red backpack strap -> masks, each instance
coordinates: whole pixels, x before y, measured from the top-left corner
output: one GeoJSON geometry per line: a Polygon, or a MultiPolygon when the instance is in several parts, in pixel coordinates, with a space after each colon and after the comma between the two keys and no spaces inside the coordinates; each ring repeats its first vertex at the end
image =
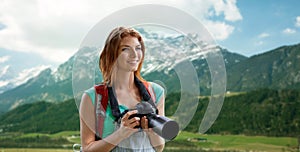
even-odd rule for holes
{"type": "Polygon", "coordinates": [[[147,91],[150,96],[150,97],[152,100],[148,102],[154,107],[155,107],[156,111],[156,114],[160,113],[159,112],[156,106],[156,99],[155,94],[152,88],[150,83],[146,81],[142,81],[142,82],[145,87],[147,91]]]}
{"type": "Polygon", "coordinates": [[[94,86],[95,90],[96,99],[95,103],[96,121],[96,134],[95,136],[96,140],[100,140],[102,138],[103,132],[104,122],[106,115],[106,111],[108,103],[108,90],[106,85],[104,84],[99,84],[101,85],[96,85],[94,86]]]}
{"type": "Polygon", "coordinates": [[[150,83],[146,81],[142,81],[142,82],[146,89],[148,93],[151,97],[154,103],[155,103],[155,98],[156,100],[155,95],[153,92],[153,91],[151,87],[151,84],[150,83]]]}

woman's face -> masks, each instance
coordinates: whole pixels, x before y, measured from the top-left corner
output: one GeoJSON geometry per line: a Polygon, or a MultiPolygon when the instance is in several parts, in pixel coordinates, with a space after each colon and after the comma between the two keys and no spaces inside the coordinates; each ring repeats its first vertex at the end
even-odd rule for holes
{"type": "Polygon", "coordinates": [[[121,52],[118,57],[117,62],[117,66],[118,70],[123,70],[127,72],[133,72],[137,70],[140,63],[143,55],[142,51],[142,47],[137,38],[135,37],[129,36],[127,36],[123,38],[120,43],[119,50],[117,51],[121,52]]]}

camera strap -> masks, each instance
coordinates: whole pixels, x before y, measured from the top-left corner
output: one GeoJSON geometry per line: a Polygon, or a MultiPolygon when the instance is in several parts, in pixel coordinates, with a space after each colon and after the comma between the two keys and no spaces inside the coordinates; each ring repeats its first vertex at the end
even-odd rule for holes
{"type": "MultiPolygon", "coordinates": [[[[121,116],[120,110],[119,109],[119,105],[116,98],[115,98],[112,87],[108,87],[108,85],[103,83],[94,86],[96,94],[95,100],[96,124],[96,131],[95,138],[96,140],[100,140],[102,138],[104,122],[106,115],[106,111],[108,103],[109,100],[110,102],[113,116],[116,118],[115,121],[119,121],[118,120],[121,116]]],[[[156,110],[156,114],[158,114],[158,110],[152,98],[155,98],[155,94],[152,92],[150,92],[151,88],[150,89],[150,85],[151,84],[146,81],[141,82],[138,78],[134,77],[134,82],[138,88],[142,97],[143,100],[150,103],[156,110]]]]}
{"type": "Polygon", "coordinates": [[[149,83],[145,81],[144,83],[140,81],[137,77],[134,77],[134,81],[139,90],[141,95],[142,95],[143,101],[145,101],[149,103],[155,108],[156,112],[156,114],[158,114],[158,110],[155,104],[155,100],[154,102],[153,99],[151,96],[150,89],[152,88],[149,88],[149,83]]]}
{"type": "MultiPolygon", "coordinates": [[[[138,88],[141,95],[142,96],[142,100],[149,103],[150,104],[156,109],[156,113],[158,114],[158,110],[152,98],[151,97],[149,89],[149,85],[148,82],[145,81],[143,82],[136,77],[134,77],[134,82],[137,87],[138,88]]],[[[112,87],[108,87],[107,86],[108,90],[109,99],[112,111],[112,115],[116,118],[115,121],[119,121],[118,120],[121,116],[120,110],[119,109],[119,105],[117,100],[115,96],[114,95],[113,89],[112,87]]]]}

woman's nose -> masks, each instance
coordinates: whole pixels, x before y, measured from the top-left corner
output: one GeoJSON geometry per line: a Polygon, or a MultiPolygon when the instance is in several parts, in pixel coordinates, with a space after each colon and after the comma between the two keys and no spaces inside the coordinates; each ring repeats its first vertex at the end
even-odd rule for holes
{"type": "Polygon", "coordinates": [[[131,49],[131,53],[130,56],[132,57],[136,57],[137,55],[137,51],[135,49],[131,49]]]}

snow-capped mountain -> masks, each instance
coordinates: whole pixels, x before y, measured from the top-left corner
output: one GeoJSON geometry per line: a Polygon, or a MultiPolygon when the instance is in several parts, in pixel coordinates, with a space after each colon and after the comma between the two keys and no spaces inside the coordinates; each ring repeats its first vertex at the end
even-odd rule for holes
{"type": "Polygon", "coordinates": [[[10,65],[6,65],[0,69],[1,73],[0,74],[0,93],[1,93],[14,88],[26,82],[30,79],[37,76],[39,73],[49,67],[44,65],[31,68],[22,70],[23,71],[18,72],[12,67],[10,65]]]}
{"type": "MultiPolygon", "coordinates": [[[[15,88],[4,92],[0,96],[0,114],[9,110],[22,104],[40,101],[61,102],[74,97],[73,95],[72,80],[72,76],[78,78],[82,77],[85,79],[92,79],[96,74],[94,83],[97,83],[101,81],[101,75],[95,72],[99,72],[98,67],[95,63],[89,63],[91,58],[97,59],[97,49],[85,47],[80,49],[77,53],[66,62],[62,64],[54,71],[48,67],[36,76],[32,77],[26,83],[22,84],[15,88]],[[74,73],[72,73],[74,66],[74,64],[78,71],[74,73]],[[74,62],[79,57],[82,59],[74,62]],[[91,67],[87,67],[87,65],[92,65],[91,67]],[[90,52],[88,53],[81,53],[83,52],[90,52]],[[80,66],[76,66],[78,63],[80,66]]],[[[202,91],[209,88],[209,70],[204,56],[209,52],[213,52],[221,49],[220,47],[209,45],[197,40],[197,34],[185,36],[180,34],[167,35],[155,33],[141,29],[138,29],[144,37],[146,48],[146,53],[142,73],[147,80],[160,80],[172,89],[167,91],[176,91],[177,85],[176,74],[173,69],[177,64],[185,60],[192,61],[197,71],[198,75],[202,77],[200,84],[203,86],[202,91]]],[[[229,58],[226,64],[234,63],[236,59],[241,60],[247,59],[245,57],[237,54],[233,59],[229,58]]],[[[229,57],[232,53],[222,50],[222,52],[227,52],[229,57]]],[[[94,84],[83,84],[82,85],[91,86],[94,84]]]]}
{"type": "Polygon", "coordinates": [[[208,44],[204,42],[199,38],[197,34],[191,34],[183,35],[178,33],[178,34],[167,35],[163,33],[158,34],[149,32],[142,29],[138,29],[144,36],[145,46],[146,44],[146,49],[145,62],[143,68],[143,73],[147,74],[155,70],[159,71],[164,70],[167,72],[174,68],[177,64],[181,62],[186,60],[191,61],[201,58],[205,59],[206,53],[213,53],[222,49],[215,44],[208,44]]]}
{"type": "Polygon", "coordinates": [[[43,70],[35,76],[31,77],[28,81],[14,88],[4,92],[0,96],[0,113],[7,111],[18,106],[22,104],[34,102],[39,101],[47,101],[51,102],[62,101],[72,98],[71,77],[71,71],[68,71],[68,69],[72,68],[72,57],[71,59],[59,66],[57,70],[53,71],[50,67],[43,70]]]}
{"type": "Polygon", "coordinates": [[[22,52],[18,51],[8,50],[1,48],[0,49],[0,93],[1,93],[14,88],[22,84],[27,82],[30,79],[38,75],[39,73],[47,68],[57,66],[57,64],[50,61],[48,61],[42,58],[37,54],[36,54],[29,52],[22,52]]]}

